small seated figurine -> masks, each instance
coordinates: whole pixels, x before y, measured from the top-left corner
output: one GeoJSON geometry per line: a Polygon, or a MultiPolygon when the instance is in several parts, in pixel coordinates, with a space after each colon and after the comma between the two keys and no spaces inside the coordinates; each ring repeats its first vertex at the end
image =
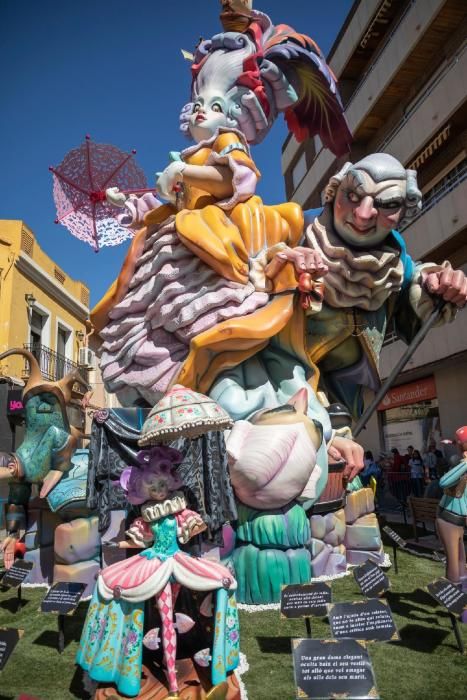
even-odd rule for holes
{"type": "Polygon", "coordinates": [[[444,489],[444,494],[441,499],[436,523],[438,534],[443,544],[447,556],[446,571],[446,576],[452,583],[459,584],[467,575],[464,541],[464,530],[467,524],[467,426],[463,426],[456,431],[456,439],[462,454],[462,458],[459,464],[454,467],[440,478],[440,487],[444,489]]]}
{"type": "Polygon", "coordinates": [[[106,568],[100,573],[86,619],[76,661],[94,680],[115,683],[119,691],[131,697],[138,696],[141,683],[142,651],[143,642],[150,648],[158,648],[152,644],[158,632],[152,629],[144,639],[144,602],[154,597],[161,620],[161,635],[170,693],[167,698],[179,698],[175,666],[177,641],[173,616],[174,601],[182,585],[194,591],[217,591],[216,621],[212,651],[211,679],[214,686],[224,683],[227,671],[232,671],[238,664],[238,617],[234,593],[237,583],[228,569],[219,563],[191,556],[180,550],[178,540],[183,544],[207,527],[199,515],[187,509],[183,493],[176,490],[182,485],[174,471],[174,464],[182,460],[181,452],[168,447],[156,447],[139,453],[140,466],[124,469],[119,482],[127,493],[129,502],[141,506],[141,517],[137,518],[127,532],[129,540],[118,543],[119,547],[146,547],[142,552],[106,568]],[[237,634],[231,635],[234,628],[237,634]]]}

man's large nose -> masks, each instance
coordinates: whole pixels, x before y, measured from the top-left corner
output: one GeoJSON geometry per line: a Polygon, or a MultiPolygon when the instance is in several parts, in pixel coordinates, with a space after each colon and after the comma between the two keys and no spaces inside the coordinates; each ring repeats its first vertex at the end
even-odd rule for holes
{"type": "Polygon", "coordinates": [[[354,211],[354,218],[359,220],[362,222],[367,222],[373,218],[377,215],[377,210],[374,206],[374,199],[370,196],[365,196],[360,202],[358,206],[354,211]]]}

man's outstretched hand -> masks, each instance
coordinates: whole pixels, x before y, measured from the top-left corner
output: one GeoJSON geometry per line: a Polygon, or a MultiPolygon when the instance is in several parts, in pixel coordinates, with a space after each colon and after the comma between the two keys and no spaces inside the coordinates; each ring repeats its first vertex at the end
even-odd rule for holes
{"type": "Polygon", "coordinates": [[[343,476],[350,482],[355,478],[364,467],[364,451],[362,446],[350,439],[337,436],[335,436],[327,451],[329,456],[336,461],[346,461],[343,476]]]}

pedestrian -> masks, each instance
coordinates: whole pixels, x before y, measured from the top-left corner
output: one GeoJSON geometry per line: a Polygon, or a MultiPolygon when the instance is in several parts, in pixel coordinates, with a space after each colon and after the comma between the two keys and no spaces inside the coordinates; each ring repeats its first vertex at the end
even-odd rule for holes
{"type": "Polygon", "coordinates": [[[404,462],[408,469],[409,462],[412,457],[414,449],[415,448],[411,445],[410,444],[407,448],[407,452],[406,453],[403,457],[404,462]]]}
{"type": "Polygon", "coordinates": [[[435,443],[430,443],[428,450],[425,454],[423,459],[425,470],[425,475],[431,480],[437,479],[438,475],[437,471],[438,457],[435,443]]]}
{"type": "Polygon", "coordinates": [[[411,457],[409,461],[410,474],[411,490],[414,496],[422,498],[424,482],[424,463],[419,450],[414,449],[411,457]]]}
{"type": "Polygon", "coordinates": [[[371,485],[370,484],[371,477],[374,477],[377,483],[379,482],[381,475],[381,469],[376,463],[373,456],[372,452],[368,450],[365,452],[364,459],[364,467],[359,476],[363,486],[367,487],[371,485]]]}
{"type": "Polygon", "coordinates": [[[409,489],[408,478],[408,474],[404,473],[406,468],[405,460],[397,448],[391,448],[392,458],[392,462],[391,471],[388,475],[388,483],[390,490],[396,499],[404,506],[405,505],[409,489]]]}
{"type": "Polygon", "coordinates": [[[392,448],[391,451],[393,458],[393,469],[391,469],[395,472],[399,472],[403,471],[404,462],[404,458],[399,452],[398,448],[392,448]]]}

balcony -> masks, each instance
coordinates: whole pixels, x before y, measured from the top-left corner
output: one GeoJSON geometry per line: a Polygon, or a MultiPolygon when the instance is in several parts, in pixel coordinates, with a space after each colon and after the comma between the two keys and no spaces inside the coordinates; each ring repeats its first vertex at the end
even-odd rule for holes
{"type": "Polygon", "coordinates": [[[467,160],[464,160],[457,165],[439,182],[425,194],[423,201],[423,208],[417,217],[410,222],[405,235],[409,251],[413,259],[429,259],[429,254],[467,226],[467,160]],[[432,211],[431,216],[425,217],[428,211],[432,211]]]}
{"type": "MultiPolygon", "coordinates": [[[[46,380],[55,381],[62,379],[67,374],[75,369],[78,369],[78,364],[69,359],[64,356],[57,353],[51,349],[41,344],[35,343],[31,344],[24,344],[23,348],[30,351],[38,361],[42,375],[46,380]]],[[[26,360],[23,372],[23,377],[29,376],[29,364],[26,360]]]]}
{"type": "Polygon", "coordinates": [[[382,141],[371,147],[376,152],[386,151],[406,164],[422,145],[430,139],[451,117],[455,110],[465,101],[467,64],[467,44],[464,44],[459,50],[441,69],[411,105],[406,110],[402,118],[397,124],[385,137],[382,141]]]}

